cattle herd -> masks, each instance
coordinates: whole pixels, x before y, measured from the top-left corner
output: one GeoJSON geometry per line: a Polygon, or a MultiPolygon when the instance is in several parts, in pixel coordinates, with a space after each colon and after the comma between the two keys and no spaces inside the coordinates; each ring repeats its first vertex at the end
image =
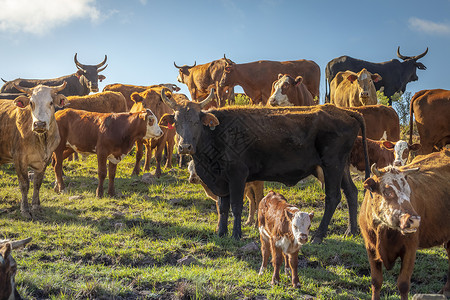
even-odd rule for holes
{"type": "MultiPolygon", "coordinates": [[[[376,90],[381,90],[388,97],[405,91],[407,82],[418,80],[416,69],[427,69],[419,60],[429,51],[413,57],[401,55],[399,47],[396,54],[401,60],[373,63],[345,56],[333,59],[326,66],[327,93],[325,105],[319,105],[320,67],[312,60],[283,61],[260,61],[238,64],[225,57],[203,65],[175,65],[179,70],[178,81],[187,85],[191,98],[178,93],[179,89],[175,84],[140,86],[128,84],[109,84],[99,93],[98,82],[107,78],[98,74],[106,68],[107,55],[98,65],[82,65],[74,54],[76,73],[52,79],[18,79],[6,81],[0,91],[0,164],[12,163],[15,167],[22,197],[20,208],[22,216],[32,220],[40,209],[39,191],[47,167],[51,162],[56,176],[55,192],[64,191],[63,161],[74,153],[97,155],[98,177],[97,197],[103,197],[103,183],[108,173],[108,196],[115,196],[114,181],[117,164],[136,146],[136,164],[131,174],[138,175],[145,145],[146,152],[144,169],[149,170],[153,149],[156,157],[156,176],[160,177],[163,152],[170,158],[175,148],[179,155],[192,158],[189,164],[190,182],[201,184],[207,194],[217,203],[219,236],[226,236],[230,208],[234,218],[232,236],[237,239],[242,237],[241,224],[244,196],[249,199],[250,211],[246,225],[255,223],[260,233],[262,260],[260,275],[264,270],[271,254],[274,269],[272,284],[278,283],[280,267],[284,260],[286,270],[290,269],[294,288],[300,285],[297,270],[298,250],[307,242],[313,213],[300,211],[280,194],[270,192],[264,197],[264,181],[275,181],[291,186],[311,174],[321,180],[325,193],[325,205],[323,217],[312,238],[313,243],[322,243],[335,210],[341,200],[341,188],[348,203],[349,215],[347,234],[357,235],[358,224],[364,239],[371,270],[372,299],[379,299],[382,282],[382,265],[391,270],[397,257],[401,258],[401,268],[397,283],[401,299],[407,299],[417,249],[443,245],[450,256],[450,152],[444,148],[450,143],[450,91],[441,89],[420,91],[412,97],[410,107],[410,142],[400,140],[399,117],[392,107],[377,104],[376,90]],[[350,169],[364,174],[365,197],[358,216],[357,189],[350,174],[350,169]],[[238,84],[251,99],[252,105],[234,106],[234,88],[238,84]],[[34,171],[31,209],[27,197],[29,186],[28,168],[34,171]],[[420,144],[412,144],[413,115],[419,132],[420,144]],[[411,151],[418,155],[408,164],[407,159],[411,151]]],[[[27,243],[29,239],[25,241],[0,241],[0,299],[19,297],[14,285],[16,266],[10,250],[27,243]]],[[[446,283],[441,292],[450,297],[450,260],[446,283]]],[[[166,167],[171,168],[171,159],[167,159],[166,167]]]]}

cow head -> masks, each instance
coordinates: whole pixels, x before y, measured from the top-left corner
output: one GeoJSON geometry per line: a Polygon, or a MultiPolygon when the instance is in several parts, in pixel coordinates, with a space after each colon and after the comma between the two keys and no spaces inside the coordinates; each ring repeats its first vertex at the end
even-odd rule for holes
{"type": "Polygon", "coordinates": [[[63,107],[67,101],[66,97],[57,93],[61,91],[66,87],[67,81],[62,84],[63,85],[52,87],[41,85],[31,88],[25,88],[15,84],[15,88],[27,94],[27,96],[19,96],[14,101],[16,105],[21,108],[26,108],[29,106],[31,110],[32,122],[32,130],[37,133],[46,133],[49,129],[51,124],[54,120],[55,106],[63,107]]]}
{"type": "Polygon", "coordinates": [[[150,109],[145,109],[147,110],[143,111],[139,114],[139,118],[140,118],[147,121],[146,129],[146,133],[143,139],[148,139],[161,137],[163,134],[163,132],[159,126],[158,121],[156,117],[150,109]]]}
{"type": "Polygon", "coordinates": [[[225,64],[222,76],[220,80],[219,85],[221,87],[232,86],[236,85],[234,83],[234,73],[235,66],[236,64],[229,59],[226,58],[226,57],[224,53],[225,64]]]}
{"type": "Polygon", "coordinates": [[[388,149],[393,150],[395,158],[394,159],[393,166],[401,166],[405,165],[409,156],[409,152],[412,151],[417,151],[421,148],[421,144],[414,144],[410,145],[405,141],[401,140],[397,142],[383,141],[383,146],[388,149]]]}
{"type": "Polygon", "coordinates": [[[174,112],[174,114],[166,114],[161,118],[159,122],[161,126],[174,125],[177,133],[179,137],[178,142],[178,154],[188,154],[193,155],[196,151],[196,147],[204,127],[207,126],[212,129],[219,125],[219,120],[212,114],[201,110],[208,104],[208,103],[214,99],[214,89],[211,89],[209,96],[204,100],[200,102],[190,101],[183,101],[180,103],[166,97],[165,89],[163,89],[161,93],[161,98],[174,112]]]}
{"type": "Polygon", "coordinates": [[[194,65],[190,66],[187,65],[179,66],[174,62],[174,66],[179,69],[179,74],[177,78],[178,82],[186,84],[187,81],[186,78],[189,77],[190,73],[190,69],[196,66],[196,62],[195,60],[194,65]]]}
{"type": "Polygon", "coordinates": [[[9,242],[11,241],[0,241],[0,299],[21,299],[21,298],[16,289],[15,284],[15,277],[17,269],[17,265],[15,260],[11,255],[11,250],[15,249],[25,245],[32,240],[29,238],[24,240],[9,242]]]}
{"type": "Polygon", "coordinates": [[[291,227],[291,231],[297,244],[303,244],[307,243],[310,229],[311,225],[311,221],[315,213],[308,213],[299,211],[296,207],[288,207],[285,211],[285,217],[289,220],[291,227]]]}
{"type": "Polygon", "coordinates": [[[413,233],[416,232],[420,224],[420,217],[414,209],[410,202],[411,190],[407,180],[407,175],[418,170],[418,168],[412,169],[407,169],[402,171],[396,167],[389,166],[381,170],[376,169],[376,164],[373,164],[371,169],[374,176],[367,179],[364,183],[364,187],[372,193],[366,193],[365,201],[370,201],[373,219],[378,222],[393,229],[398,230],[403,234],[413,233]]]}
{"type": "Polygon", "coordinates": [[[105,65],[107,58],[106,54],[104,60],[100,63],[96,65],[85,65],[80,63],[77,59],[77,52],[74,57],[74,61],[78,69],[76,73],[83,85],[87,86],[91,92],[95,93],[99,91],[98,86],[98,81],[101,81],[107,78],[103,75],[98,74],[105,69],[109,65],[105,65]]]}
{"type": "Polygon", "coordinates": [[[289,96],[293,94],[297,86],[301,84],[303,80],[303,76],[297,76],[294,80],[294,78],[286,74],[278,74],[278,80],[274,81],[272,85],[272,90],[271,95],[268,100],[268,103],[273,106],[291,106],[294,104],[289,101],[289,96]]]}
{"type": "Polygon", "coordinates": [[[351,74],[347,78],[350,82],[357,85],[358,89],[358,95],[360,100],[363,105],[376,104],[377,100],[376,95],[376,91],[374,83],[379,81],[383,78],[378,74],[373,74],[368,71],[364,67],[359,73],[355,73],[350,71],[346,71],[351,74]]]}
{"type": "MultiPolygon", "coordinates": [[[[408,79],[407,77],[407,82],[417,81],[418,77],[416,73],[417,68],[421,70],[426,70],[426,66],[419,62],[417,62],[417,60],[423,57],[427,54],[428,50],[428,46],[427,48],[422,54],[415,56],[409,57],[411,56],[405,56],[400,54],[400,47],[398,47],[397,52],[397,56],[401,59],[403,60],[403,64],[411,67],[405,69],[405,71],[409,77],[408,79]]],[[[403,86],[402,89],[403,93],[406,88],[406,83],[404,88],[403,86]]]]}

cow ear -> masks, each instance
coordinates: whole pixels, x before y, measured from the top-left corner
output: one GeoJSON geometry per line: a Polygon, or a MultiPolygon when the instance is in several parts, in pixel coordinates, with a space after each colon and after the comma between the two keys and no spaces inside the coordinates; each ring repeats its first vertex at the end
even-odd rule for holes
{"type": "Polygon", "coordinates": [[[358,78],[356,74],[352,74],[348,76],[347,79],[351,82],[353,83],[358,78]]]}
{"type": "Polygon", "coordinates": [[[132,93],[130,97],[133,102],[137,103],[142,101],[143,100],[142,96],[139,95],[139,93],[135,92],[133,93],[132,93]]]}
{"type": "Polygon", "coordinates": [[[54,99],[53,101],[54,105],[61,108],[68,104],[68,100],[65,96],[61,94],[57,94],[54,99]]]}
{"type": "Polygon", "coordinates": [[[210,113],[203,113],[201,117],[200,118],[203,124],[203,125],[208,126],[212,128],[214,128],[220,124],[219,120],[212,114],[210,113]]]}
{"type": "Polygon", "coordinates": [[[102,75],[99,75],[98,78],[101,83],[104,79],[106,79],[106,76],[102,75]]]}
{"type": "Polygon", "coordinates": [[[295,79],[294,83],[296,87],[297,86],[300,85],[303,81],[303,77],[301,76],[297,76],[295,79]]]}
{"type": "Polygon", "coordinates": [[[153,117],[154,115],[150,109],[146,109],[145,113],[145,117],[148,122],[150,126],[153,126],[156,116],[154,119],[153,117]]]}
{"type": "Polygon", "coordinates": [[[371,75],[371,80],[372,78],[373,82],[378,82],[382,80],[382,77],[377,73],[371,75]]]}
{"type": "Polygon", "coordinates": [[[86,73],[85,72],[85,71],[80,69],[76,72],[76,76],[79,78],[86,73]]]}
{"type": "Polygon", "coordinates": [[[159,126],[162,127],[170,127],[175,123],[174,116],[173,114],[164,114],[161,118],[159,122],[159,126]]]}
{"type": "Polygon", "coordinates": [[[293,219],[295,214],[292,213],[289,209],[285,209],[285,217],[291,222],[292,222],[292,218],[293,219]]]}
{"type": "Polygon", "coordinates": [[[30,102],[30,99],[26,96],[23,95],[16,97],[14,100],[15,105],[21,108],[25,108],[30,102]]]}
{"type": "Polygon", "coordinates": [[[419,151],[417,150],[421,149],[421,144],[420,144],[414,143],[416,144],[408,145],[409,150],[412,151],[419,151]]]}
{"type": "Polygon", "coordinates": [[[395,144],[389,141],[383,141],[382,144],[385,148],[389,149],[393,149],[395,148],[395,144]]]}
{"type": "Polygon", "coordinates": [[[376,181],[372,178],[371,177],[367,179],[364,182],[364,188],[372,192],[376,191],[377,185],[376,181]]]}
{"type": "Polygon", "coordinates": [[[4,261],[7,262],[10,260],[8,258],[11,253],[11,243],[7,242],[1,249],[0,247],[0,253],[3,258],[4,261]]]}
{"type": "Polygon", "coordinates": [[[279,73],[278,76],[278,80],[282,78],[283,76],[283,74],[279,73]]]}

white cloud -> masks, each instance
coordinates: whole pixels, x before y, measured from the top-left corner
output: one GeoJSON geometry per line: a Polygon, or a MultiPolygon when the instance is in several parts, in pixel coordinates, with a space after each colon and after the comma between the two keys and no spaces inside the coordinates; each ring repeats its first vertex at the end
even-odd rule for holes
{"type": "Polygon", "coordinates": [[[423,32],[431,34],[444,35],[450,35],[450,24],[432,22],[432,21],[425,20],[413,17],[409,19],[409,26],[414,30],[423,32]]]}
{"type": "Polygon", "coordinates": [[[72,21],[78,19],[87,18],[94,22],[100,20],[100,12],[95,6],[95,0],[0,0],[0,31],[25,32],[40,35],[47,33],[56,27],[67,24],[72,21]]]}

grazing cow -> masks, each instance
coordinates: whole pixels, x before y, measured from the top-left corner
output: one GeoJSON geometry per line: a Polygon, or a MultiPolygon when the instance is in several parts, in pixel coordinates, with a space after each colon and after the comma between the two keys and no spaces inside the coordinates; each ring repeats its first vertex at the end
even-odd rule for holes
{"type": "Polygon", "coordinates": [[[273,82],[271,94],[268,101],[271,106],[310,106],[315,104],[313,97],[306,87],[303,83],[303,77],[298,75],[295,79],[287,74],[278,74],[278,80],[273,82]]]}
{"type": "Polygon", "coordinates": [[[411,100],[410,107],[410,137],[409,142],[412,143],[413,117],[415,113],[416,124],[420,138],[421,149],[418,154],[427,154],[433,151],[442,149],[448,144],[450,144],[450,90],[434,89],[432,90],[423,90],[416,93],[411,100]]]}
{"type": "Polygon", "coordinates": [[[131,94],[144,92],[146,90],[151,88],[164,87],[168,89],[172,92],[176,92],[180,90],[180,88],[174,84],[162,84],[146,86],[141,86],[126,84],[114,83],[116,84],[111,84],[107,85],[103,88],[103,92],[107,91],[111,91],[118,92],[122,93],[126,100],[128,109],[129,109],[133,106],[134,102],[131,98],[131,94]]]}
{"type": "Polygon", "coordinates": [[[225,106],[227,98],[230,104],[234,103],[234,88],[226,86],[218,86],[226,63],[225,59],[219,59],[206,64],[196,65],[196,63],[192,66],[184,65],[180,67],[174,61],[174,66],[179,69],[179,74],[177,78],[178,81],[187,85],[192,99],[196,101],[204,100],[209,95],[210,87],[212,84],[216,89],[216,97],[218,101],[213,101],[209,106],[220,107],[225,106]]]}
{"type": "Polygon", "coordinates": [[[128,111],[127,104],[125,98],[121,93],[115,92],[101,92],[93,94],[82,96],[71,96],[67,97],[67,103],[65,108],[69,108],[94,112],[106,113],[110,113],[115,112],[115,113],[128,111]]]}
{"type": "Polygon", "coordinates": [[[28,218],[32,217],[28,204],[28,200],[27,196],[29,188],[28,167],[31,167],[35,172],[33,181],[32,212],[37,212],[40,208],[39,190],[43,180],[46,168],[50,160],[53,151],[59,143],[60,137],[54,115],[56,106],[62,107],[66,100],[65,96],[58,94],[67,85],[64,82],[61,86],[51,87],[40,85],[33,88],[26,88],[16,85],[16,88],[28,96],[18,96],[14,101],[8,100],[0,100],[0,165],[8,163],[13,163],[15,167],[19,182],[20,190],[22,195],[21,208],[21,212],[24,217],[28,218]]]}
{"type": "MultiPolygon", "coordinates": [[[[378,167],[387,167],[388,165],[401,166],[406,164],[410,151],[416,151],[420,148],[420,144],[414,144],[410,145],[405,141],[401,140],[397,142],[385,141],[378,141],[367,138],[367,144],[369,159],[369,164],[371,165],[375,163],[378,167]]],[[[363,173],[365,170],[365,163],[363,149],[362,138],[358,136],[352,149],[350,156],[350,162],[351,170],[357,173],[363,173]]]]}
{"type": "Polygon", "coordinates": [[[372,74],[365,69],[361,69],[358,73],[351,71],[342,71],[337,73],[330,85],[331,103],[339,107],[348,107],[368,105],[373,105],[377,104],[377,97],[374,82],[381,80],[381,76],[377,74],[372,74]]]}
{"type": "Polygon", "coordinates": [[[260,201],[258,212],[258,216],[262,258],[262,263],[260,268],[259,275],[262,275],[264,270],[267,266],[270,253],[272,256],[272,262],[274,270],[271,283],[273,285],[279,283],[280,279],[279,273],[283,258],[284,256],[286,275],[291,269],[292,283],[293,287],[298,288],[300,285],[298,275],[298,253],[301,247],[307,242],[311,223],[314,213],[309,213],[303,212],[293,205],[289,204],[283,195],[271,191],[260,201]]]}
{"type": "Polygon", "coordinates": [[[271,85],[277,78],[280,73],[294,76],[301,75],[303,78],[303,82],[313,97],[319,98],[320,72],[320,67],[314,61],[306,60],[286,61],[282,62],[274,61],[259,61],[242,64],[237,64],[226,58],[226,64],[219,86],[231,86],[240,85],[243,89],[246,95],[249,96],[254,104],[266,104],[271,94],[271,85]]]}
{"type": "MultiPolygon", "coordinates": [[[[259,203],[263,197],[264,189],[264,181],[255,181],[253,182],[247,182],[245,186],[244,194],[247,198],[249,202],[249,215],[245,225],[253,225],[257,226],[254,216],[257,218],[258,207],[259,203]]],[[[203,188],[207,196],[216,202],[216,206],[219,217],[220,213],[218,203],[218,196],[212,193],[212,192],[200,178],[197,174],[195,168],[195,164],[193,160],[191,160],[188,165],[189,177],[189,182],[195,184],[200,184],[203,188]]]]}
{"type": "Polygon", "coordinates": [[[396,142],[396,141],[400,140],[400,123],[398,115],[394,109],[390,106],[382,105],[365,105],[367,106],[351,107],[346,108],[360,113],[362,114],[366,123],[366,137],[375,140],[379,140],[383,139],[396,142]]]}
{"type": "Polygon", "coordinates": [[[1,93],[20,93],[13,85],[17,85],[30,88],[38,85],[55,86],[61,85],[63,82],[67,82],[66,88],[61,93],[62,95],[71,96],[79,95],[80,96],[87,95],[91,92],[98,92],[98,82],[107,78],[103,75],[99,75],[99,72],[103,71],[108,65],[104,66],[107,59],[106,54],[104,61],[96,65],[85,65],[78,62],[77,58],[77,54],[75,54],[74,61],[78,70],[77,72],[73,74],[52,79],[23,79],[19,78],[5,83],[0,90],[1,93]]]}
{"type": "MultiPolygon", "coordinates": [[[[418,80],[416,73],[416,69],[426,70],[426,68],[423,64],[416,61],[418,60],[426,55],[428,51],[428,47],[425,52],[419,55],[410,57],[401,55],[399,51],[400,47],[398,47],[397,56],[404,61],[402,62],[396,59],[390,61],[379,63],[374,63],[346,56],[339,57],[332,60],[327,64],[325,72],[327,83],[326,88],[330,86],[337,73],[341,71],[348,71],[358,72],[364,68],[373,74],[378,73],[383,79],[375,83],[376,90],[379,90],[384,87],[383,91],[385,96],[389,97],[393,96],[396,92],[405,92],[407,83],[418,80]]],[[[326,94],[326,102],[330,102],[330,95],[326,94]]]]}
{"type": "Polygon", "coordinates": [[[17,268],[17,263],[11,255],[11,251],[20,247],[24,246],[31,241],[32,238],[28,238],[23,240],[18,241],[0,240],[0,300],[18,299],[22,299],[19,294],[16,288],[15,279],[17,268]]]}
{"type": "Polygon", "coordinates": [[[143,111],[135,113],[97,113],[80,110],[66,109],[55,114],[61,140],[54,153],[55,162],[54,169],[56,180],[55,191],[62,192],[65,187],[62,176],[62,161],[74,152],[85,154],[96,154],[98,165],[98,186],[96,192],[97,197],[103,197],[103,183],[107,172],[106,168],[107,160],[109,161],[108,170],[109,179],[108,188],[108,195],[115,196],[114,181],[117,165],[131,149],[137,139],[158,137],[163,134],[157,123],[157,119],[150,110],[143,111]]]}
{"type": "Polygon", "coordinates": [[[409,164],[402,167],[389,167],[379,170],[373,164],[372,171],[375,175],[364,182],[364,187],[367,189],[359,217],[359,223],[367,252],[371,270],[372,299],[380,299],[380,293],[383,279],[382,270],[383,264],[387,270],[392,269],[397,258],[401,257],[401,269],[397,280],[397,284],[402,300],[407,300],[412,276],[417,249],[438,246],[443,244],[449,257],[449,268],[447,274],[447,281],[442,291],[446,296],[450,296],[450,224],[449,220],[450,212],[450,151],[442,151],[423,156],[418,156],[409,164]]]}
{"type": "MultiPolygon", "coordinates": [[[[321,242],[326,234],[328,225],[341,198],[341,187],[343,188],[349,207],[349,233],[356,234],[357,228],[357,190],[350,177],[348,159],[359,129],[363,131],[363,140],[365,144],[365,121],[359,113],[338,108],[333,105],[285,108],[236,106],[207,111],[201,111],[213,98],[213,90],[209,97],[201,102],[176,102],[168,98],[162,93],[162,100],[174,110],[175,114],[162,116],[160,124],[174,124],[179,138],[178,153],[192,155],[198,175],[213,193],[219,197],[219,237],[227,234],[228,213],[231,206],[234,217],[233,237],[238,240],[241,236],[241,218],[245,183],[252,181],[277,181],[290,186],[294,185],[300,180],[316,172],[318,165],[323,169],[325,180],[325,212],[313,242],[321,242]]],[[[369,174],[369,168],[367,163],[366,178],[369,174]]],[[[363,147],[366,154],[367,148],[363,147]]]]}
{"type": "MultiPolygon", "coordinates": [[[[172,156],[175,143],[175,135],[176,133],[174,128],[170,128],[162,127],[163,135],[158,138],[154,138],[150,140],[140,139],[136,140],[136,162],[133,170],[132,175],[138,175],[140,171],[140,161],[143,155],[143,144],[146,148],[146,154],[144,168],[146,171],[150,170],[150,162],[153,149],[155,149],[155,155],[156,165],[155,176],[159,178],[161,175],[161,164],[163,151],[167,146],[167,159],[165,168],[169,169],[172,168],[172,156]]],[[[149,109],[153,112],[157,119],[159,119],[165,114],[174,112],[161,100],[161,87],[147,89],[140,93],[132,93],[131,98],[134,104],[129,112],[137,112],[145,109],[149,109]]]]}

